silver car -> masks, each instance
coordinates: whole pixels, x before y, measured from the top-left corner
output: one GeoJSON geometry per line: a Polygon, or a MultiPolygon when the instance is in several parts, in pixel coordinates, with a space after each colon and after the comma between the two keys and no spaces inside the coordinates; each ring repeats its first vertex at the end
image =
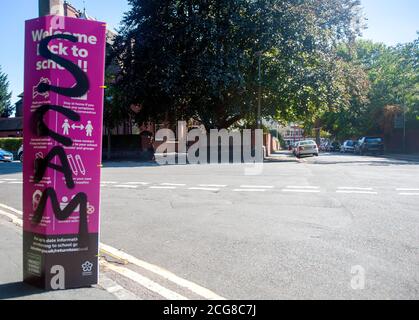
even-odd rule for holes
{"type": "Polygon", "coordinates": [[[348,141],[345,141],[341,147],[340,153],[354,153],[355,149],[355,142],[351,140],[346,140],[348,141]]]}
{"type": "Polygon", "coordinates": [[[301,158],[300,157],[305,155],[318,156],[319,154],[319,149],[315,141],[311,140],[304,140],[306,141],[301,141],[297,143],[295,150],[295,154],[297,158],[301,158]]]}

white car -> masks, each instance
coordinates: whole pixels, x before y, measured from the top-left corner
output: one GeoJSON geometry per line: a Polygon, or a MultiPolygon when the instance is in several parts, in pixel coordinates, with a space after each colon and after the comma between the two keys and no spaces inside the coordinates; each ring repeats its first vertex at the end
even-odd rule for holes
{"type": "Polygon", "coordinates": [[[23,144],[19,149],[17,154],[18,156],[18,160],[21,162],[23,162],[23,144]]]}
{"type": "Polygon", "coordinates": [[[295,153],[296,157],[299,158],[304,155],[320,156],[319,155],[319,149],[315,141],[311,140],[304,140],[306,141],[301,141],[296,144],[295,153]]]}
{"type": "Polygon", "coordinates": [[[345,141],[341,147],[340,153],[354,153],[355,149],[355,142],[351,140],[346,140],[348,141],[345,141]]]}

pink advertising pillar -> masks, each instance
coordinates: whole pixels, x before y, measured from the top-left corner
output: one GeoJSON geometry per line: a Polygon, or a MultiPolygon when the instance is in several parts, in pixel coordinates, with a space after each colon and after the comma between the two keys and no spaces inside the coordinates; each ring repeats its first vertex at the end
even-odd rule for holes
{"type": "Polygon", "coordinates": [[[47,290],[58,290],[84,287],[96,284],[98,280],[98,259],[100,204],[100,188],[105,50],[106,24],[99,22],[56,16],[49,16],[26,21],[25,58],[24,110],[24,146],[25,156],[23,170],[23,211],[24,215],[23,246],[24,281],[28,283],[47,290]]]}

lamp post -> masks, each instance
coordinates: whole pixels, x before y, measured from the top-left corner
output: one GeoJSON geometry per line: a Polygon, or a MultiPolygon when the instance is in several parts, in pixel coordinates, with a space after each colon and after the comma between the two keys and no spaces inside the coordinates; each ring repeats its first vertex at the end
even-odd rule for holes
{"type": "Polygon", "coordinates": [[[406,116],[407,108],[405,104],[404,103],[403,110],[403,153],[406,153],[406,116]]]}
{"type": "Polygon", "coordinates": [[[262,128],[261,109],[261,94],[262,90],[261,85],[261,67],[262,51],[259,51],[255,53],[258,58],[258,99],[257,118],[257,128],[260,129],[262,128]]]}
{"type": "Polygon", "coordinates": [[[63,13],[64,9],[64,5],[63,0],[38,0],[39,10],[39,17],[51,15],[64,15],[63,13]]]}

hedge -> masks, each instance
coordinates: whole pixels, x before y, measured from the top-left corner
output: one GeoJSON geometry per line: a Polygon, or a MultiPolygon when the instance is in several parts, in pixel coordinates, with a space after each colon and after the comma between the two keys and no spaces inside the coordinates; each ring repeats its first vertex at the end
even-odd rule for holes
{"type": "Polygon", "coordinates": [[[22,145],[23,143],[23,138],[0,138],[0,148],[10,152],[17,153],[17,152],[22,145]]]}

